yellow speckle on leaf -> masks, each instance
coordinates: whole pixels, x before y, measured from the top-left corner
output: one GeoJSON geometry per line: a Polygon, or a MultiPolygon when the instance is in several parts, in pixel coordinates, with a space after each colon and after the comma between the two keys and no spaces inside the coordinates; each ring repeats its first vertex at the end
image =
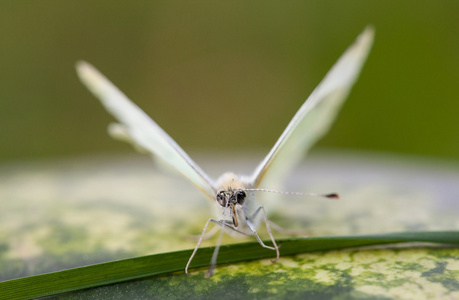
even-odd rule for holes
{"type": "Polygon", "coordinates": [[[426,258],[425,258],[418,260],[418,263],[427,269],[432,269],[436,267],[436,265],[434,261],[430,259],[426,258]]]}
{"type": "Polygon", "coordinates": [[[367,294],[374,295],[387,295],[387,290],[380,286],[372,285],[362,285],[364,286],[360,286],[356,287],[356,290],[367,294]]]}
{"type": "Polygon", "coordinates": [[[353,256],[355,262],[363,264],[367,263],[371,263],[375,262],[380,259],[380,258],[374,255],[374,253],[367,251],[361,251],[363,252],[358,252],[354,254],[354,258],[353,256]]]}
{"type": "Polygon", "coordinates": [[[303,270],[307,270],[311,269],[315,267],[315,264],[311,263],[305,263],[301,265],[301,269],[303,270]]]}
{"type": "Polygon", "coordinates": [[[351,270],[350,273],[351,276],[357,276],[361,274],[367,270],[361,266],[355,265],[354,266],[351,270]]]}
{"type": "Polygon", "coordinates": [[[410,278],[415,279],[419,278],[422,274],[418,272],[409,270],[404,272],[403,273],[404,277],[406,278],[410,278]]]}
{"type": "Polygon", "coordinates": [[[352,267],[352,264],[349,262],[342,262],[335,265],[335,267],[336,269],[340,270],[344,270],[348,269],[352,267]]]}
{"type": "Polygon", "coordinates": [[[444,286],[440,283],[436,283],[423,279],[416,281],[416,283],[408,282],[400,286],[391,288],[389,290],[389,294],[391,297],[403,299],[415,299],[419,300],[428,299],[443,299],[448,292],[444,286]]]}
{"type": "Polygon", "coordinates": [[[264,266],[272,265],[273,264],[271,260],[269,259],[262,259],[264,260],[260,260],[259,263],[264,266]]]}
{"type": "Polygon", "coordinates": [[[406,283],[402,285],[395,287],[389,289],[388,294],[392,297],[393,297],[401,299],[413,299],[422,300],[427,299],[425,294],[424,293],[419,287],[417,284],[411,283],[406,283]]]}
{"type": "Polygon", "coordinates": [[[330,251],[316,258],[315,263],[317,265],[324,265],[331,264],[335,265],[342,262],[347,262],[351,261],[350,254],[349,252],[345,251],[330,251]]]}
{"type": "Polygon", "coordinates": [[[445,260],[447,261],[446,269],[450,270],[455,271],[459,270],[459,262],[458,260],[450,259],[445,260]]]}
{"type": "Polygon", "coordinates": [[[424,250],[422,249],[408,249],[405,251],[399,252],[398,255],[398,259],[407,262],[411,262],[420,263],[418,262],[426,257],[426,254],[424,250]]]}
{"type": "Polygon", "coordinates": [[[364,264],[372,263],[376,262],[381,259],[381,255],[378,254],[380,254],[379,251],[375,252],[376,251],[359,251],[361,252],[356,252],[353,256],[354,262],[364,264]]]}
{"type": "Polygon", "coordinates": [[[299,263],[290,258],[283,258],[281,257],[278,262],[280,264],[283,266],[291,268],[298,268],[300,267],[299,263]]]}
{"type": "Polygon", "coordinates": [[[314,279],[315,279],[319,282],[329,285],[335,284],[336,280],[335,275],[331,272],[327,270],[317,270],[315,277],[314,275],[314,279]]]}
{"type": "Polygon", "coordinates": [[[388,266],[387,262],[379,262],[371,264],[369,269],[373,272],[386,274],[392,272],[389,268],[388,270],[388,266]]]}

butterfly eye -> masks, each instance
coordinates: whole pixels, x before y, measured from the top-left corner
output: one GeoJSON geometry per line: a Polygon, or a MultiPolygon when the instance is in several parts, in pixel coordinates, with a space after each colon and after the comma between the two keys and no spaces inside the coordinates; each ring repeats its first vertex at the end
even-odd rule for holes
{"type": "Polygon", "coordinates": [[[242,191],[238,191],[236,197],[237,195],[237,200],[238,204],[242,205],[244,202],[246,197],[246,193],[245,192],[241,190],[242,191]]]}
{"type": "Polygon", "coordinates": [[[223,191],[221,191],[217,193],[216,199],[219,204],[223,207],[225,207],[227,202],[225,192],[223,191]]]}

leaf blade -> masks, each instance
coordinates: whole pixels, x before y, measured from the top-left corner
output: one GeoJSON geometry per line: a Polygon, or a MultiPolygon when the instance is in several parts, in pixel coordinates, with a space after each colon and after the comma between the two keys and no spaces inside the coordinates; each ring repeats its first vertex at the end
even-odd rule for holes
{"type": "MultiPolygon", "coordinates": [[[[192,250],[184,250],[180,251],[157,254],[115,261],[44,274],[32,276],[0,282],[0,299],[26,299],[56,295],[62,293],[147,277],[170,273],[183,270],[192,250]]],[[[429,231],[425,232],[407,232],[351,236],[296,238],[278,240],[281,244],[281,255],[286,256],[302,253],[333,250],[368,246],[393,244],[397,243],[420,242],[459,245],[459,231],[429,231]]],[[[222,245],[219,256],[219,264],[225,264],[273,257],[273,252],[259,246],[257,242],[222,245]],[[241,253],[241,255],[234,255],[234,253],[241,253]]],[[[208,266],[214,247],[207,247],[199,250],[191,266],[193,268],[208,266]]]]}

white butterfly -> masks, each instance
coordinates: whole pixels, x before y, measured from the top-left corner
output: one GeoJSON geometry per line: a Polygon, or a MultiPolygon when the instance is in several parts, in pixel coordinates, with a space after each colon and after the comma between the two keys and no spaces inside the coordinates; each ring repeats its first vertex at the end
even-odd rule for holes
{"type": "MultiPolygon", "coordinates": [[[[264,185],[277,182],[300,161],[305,152],[329,129],[340,107],[349,93],[352,86],[356,80],[371,47],[374,33],[372,28],[368,27],[347,50],[329,72],[292,119],[272,149],[250,176],[239,176],[233,173],[224,173],[215,182],[190,158],[174,140],[114,85],[90,64],[81,61],[77,63],[77,73],[82,81],[101,101],[105,108],[121,123],[109,126],[109,132],[115,137],[126,140],[160,158],[169,164],[187,178],[215,203],[217,218],[208,220],[200,237],[195,249],[186,266],[185,271],[188,275],[188,268],[204,237],[210,222],[216,223],[221,230],[220,237],[211,260],[210,268],[207,275],[211,276],[215,267],[221,239],[224,232],[236,236],[254,236],[262,247],[277,251],[275,262],[279,257],[279,249],[271,232],[270,225],[264,207],[256,202],[254,191],[271,191],[259,188],[261,181],[264,185]],[[263,219],[273,246],[268,246],[263,243],[256,230],[263,219]]],[[[329,194],[321,196],[333,198],[337,194],[329,194]]]]}

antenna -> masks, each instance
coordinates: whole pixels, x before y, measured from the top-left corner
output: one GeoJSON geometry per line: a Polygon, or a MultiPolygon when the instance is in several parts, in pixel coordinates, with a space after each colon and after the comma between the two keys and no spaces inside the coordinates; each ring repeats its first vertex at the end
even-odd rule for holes
{"type": "Polygon", "coordinates": [[[264,192],[278,193],[279,194],[295,196],[308,196],[321,197],[333,199],[339,199],[339,194],[335,193],[324,194],[314,193],[292,192],[280,191],[268,189],[256,188],[253,189],[251,188],[247,189],[244,189],[244,191],[264,192]]]}

